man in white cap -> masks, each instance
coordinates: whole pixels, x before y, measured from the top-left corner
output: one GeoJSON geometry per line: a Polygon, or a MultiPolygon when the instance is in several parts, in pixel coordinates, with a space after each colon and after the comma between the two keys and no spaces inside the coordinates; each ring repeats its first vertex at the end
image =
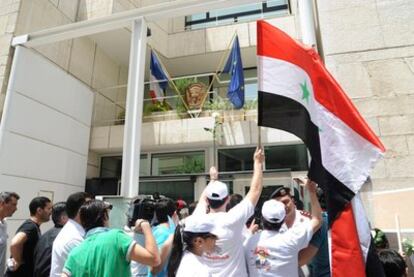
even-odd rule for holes
{"type": "Polygon", "coordinates": [[[316,194],[316,183],[308,181],[305,186],[309,190],[312,212],[310,220],[286,230],[281,228],[285,222],[286,214],[286,208],[284,204],[274,199],[269,200],[264,203],[262,209],[262,219],[264,230],[254,235],[245,242],[245,255],[248,268],[249,276],[286,276],[293,277],[298,276],[298,255],[299,251],[307,246],[313,235],[320,227],[322,222],[321,209],[316,194]]]}
{"type": "MultiPolygon", "coordinates": [[[[245,261],[242,244],[243,240],[242,230],[246,222],[254,213],[254,208],[258,201],[263,188],[262,179],[262,170],[264,159],[264,152],[262,148],[257,148],[254,154],[254,171],[249,191],[243,200],[233,208],[226,212],[226,207],[229,201],[227,185],[215,180],[211,181],[204,191],[201,197],[198,205],[193,215],[206,214],[208,205],[210,211],[206,216],[212,219],[216,226],[218,238],[214,252],[204,254],[203,258],[212,276],[222,276],[229,277],[233,276],[242,277],[247,276],[245,261]]],[[[214,176],[218,174],[210,174],[214,176]]]]}

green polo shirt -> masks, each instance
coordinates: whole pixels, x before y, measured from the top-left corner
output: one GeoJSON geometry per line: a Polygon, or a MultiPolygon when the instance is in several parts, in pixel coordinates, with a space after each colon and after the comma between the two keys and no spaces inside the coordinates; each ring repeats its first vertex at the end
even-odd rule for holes
{"type": "Polygon", "coordinates": [[[71,251],[64,266],[63,272],[70,276],[76,277],[80,276],[85,277],[100,276],[104,277],[117,276],[130,276],[130,252],[135,243],[133,242],[132,238],[119,229],[111,229],[99,227],[90,230],[86,235],[86,239],[78,246],[71,251]]]}

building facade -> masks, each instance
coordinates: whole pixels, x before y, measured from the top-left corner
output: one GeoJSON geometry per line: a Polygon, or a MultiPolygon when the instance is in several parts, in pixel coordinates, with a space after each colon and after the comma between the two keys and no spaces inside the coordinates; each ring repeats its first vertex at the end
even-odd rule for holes
{"type": "MultiPolygon", "coordinates": [[[[260,133],[262,142],[266,149],[265,192],[278,185],[292,186],[292,177],[306,175],[309,156],[301,141],[293,135],[277,130],[263,128],[259,131],[256,121],[256,20],[263,18],[298,40],[302,38],[297,0],[272,0],[239,6],[147,22],[152,34],[148,38],[146,73],[145,80],[149,80],[149,49],[156,51],[166,70],[178,85],[187,82],[202,84],[209,88],[207,99],[201,111],[186,113],[175,87],[170,85],[166,92],[165,106],[158,106],[151,101],[146,83],[141,141],[140,182],[138,194],[149,194],[155,191],[174,197],[182,197],[189,202],[196,199],[206,183],[208,168],[215,164],[234,193],[245,194],[248,189],[252,169],[251,158],[260,133]],[[229,77],[219,73],[234,34],[238,35],[241,47],[246,87],[246,106],[241,110],[234,110],[225,97],[229,77]]],[[[362,196],[372,224],[390,232],[396,232],[395,218],[398,214],[402,230],[406,233],[413,232],[414,221],[410,215],[410,201],[414,194],[414,109],[414,2],[409,0],[329,1],[313,1],[317,48],[327,67],[350,97],[368,123],[387,148],[386,156],[377,165],[371,177],[371,182],[364,187],[362,196]]],[[[84,141],[75,146],[61,138],[59,143],[47,143],[74,154],[85,172],[65,172],[53,175],[50,168],[40,169],[44,164],[33,159],[36,172],[25,170],[16,175],[39,184],[29,191],[22,185],[9,187],[9,184],[0,184],[2,189],[14,189],[23,196],[16,219],[27,217],[26,204],[37,194],[50,195],[56,201],[64,200],[69,192],[84,189],[85,183],[104,192],[117,193],[121,175],[125,107],[127,91],[131,27],[124,28],[33,47],[29,50],[42,58],[52,67],[63,72],[82,85],[91,102],[91,115],[77,118],[76,111],[63,113],[80,122],[84,141]],[[71,174],[77,178],[67,177],[71,174]]],[[[3,110],[5,99],[10,87],[10,77],[15,51],[11,45],[13,37],[81,21],[91,21],[125,11],[159,5],[170,1],[120,0],[0,0],[0,106],[3,110]]],[[[66,159],[61,159],[60,171],[67,167],[66,159]]],[[[49,123],[46,116],[42,122],[35,123],[47,127],[49,123]]],[[[47,129],[45,133],[60,132],[47,129]]]]}

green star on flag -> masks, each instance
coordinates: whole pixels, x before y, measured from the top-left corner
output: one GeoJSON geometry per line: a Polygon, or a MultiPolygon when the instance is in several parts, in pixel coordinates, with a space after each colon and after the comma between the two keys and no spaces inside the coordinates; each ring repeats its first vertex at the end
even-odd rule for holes
{"type": "Polygon", "coordinates": [[[305,79],[303,84],[300,84],[302,91],[302,100],[305,100],[309,105],[309,100],[310,94],[309,90],[308,90],[306,81],[305,79]]]}

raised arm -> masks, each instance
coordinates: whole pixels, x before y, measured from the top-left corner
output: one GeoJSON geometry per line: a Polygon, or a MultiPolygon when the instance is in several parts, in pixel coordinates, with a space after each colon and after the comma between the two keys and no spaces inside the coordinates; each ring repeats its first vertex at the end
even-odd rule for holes
{"type": "MultiPolygon", "coordinates": [[[[205,214],[207,213],[208,204],[206,195],[205,191],[207,187],[206,186],[200,196],[198,203],[193,213],[194,214],[196,215],[205,214]]],[[[209,171],[210,177],[210,181],[218,180],[218,172],[215,166],[212,166],[209,171]]]]}
{"type": "Polygon", "coordinates": [[[311,222],[313,231],[313,235],[314,234],[318,231],[322,224],[322,210],[319,202],[318,199],[316,191],[317,191],[317,187],[316,183],[308,179],[305,185],[309,192],[310,197],[311,211],[311,222]]]}
{"type": "Polygon", "coordinates": [[[140,219],[137,219],[135,226],[135,230],[143,233],[145,238],[145,248],[137,244],[135,244],[130,254],[130,259],[139,263],[151,266],[157,266],[160,262],[160,256],[158,250],[158,248],[152,233],[151,227],[148,221],[140,219]]]}
{"type": "Polygon", "coordinates": [[[165,266],[168,261],[169,257],[171,252],[174,235],[170,235],[163,245],[160,250],[160,255],[161,261],[159,265],[154,267],[151,267],[150,270],[153,275],[155,275],[159,273],[165,266]]]}
{"type": "Polygon", "coordinates": [[[249,199],[254,206],[256,205],[260,197],[263,187],[263,164],[265,159],[264,152],[263,148],[257,148],[255,152],[253,157],[254,161],[254,170],[252,179],[249,192],[247,193],[246,198],[249,199]]]}

